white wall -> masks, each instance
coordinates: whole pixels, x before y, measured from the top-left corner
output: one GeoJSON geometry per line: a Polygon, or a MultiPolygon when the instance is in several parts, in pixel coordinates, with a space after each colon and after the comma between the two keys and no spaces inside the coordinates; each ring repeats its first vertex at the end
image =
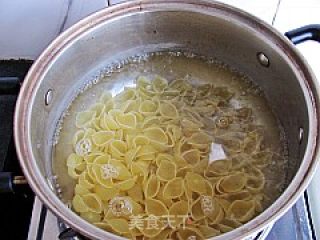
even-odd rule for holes
{"type": "MultiPolygon", "coordinates": [[[[46,47],[60,32],[91,13],[108,6],[108,0],[0,0],[0,59],[21,58],[36,59],[46,47]]],[[[247,0],[222,0],[222,1],[246,10],[252,13],[270,23],[271,23],[277,7],[278,0],[259,1],[247,0]]],[[[126,0],[109,0],[110,4],[116,4],[126,0]]]]}

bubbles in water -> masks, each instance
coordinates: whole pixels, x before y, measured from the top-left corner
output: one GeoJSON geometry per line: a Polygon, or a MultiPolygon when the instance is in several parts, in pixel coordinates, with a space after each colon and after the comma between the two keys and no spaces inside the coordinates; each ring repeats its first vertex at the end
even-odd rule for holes
{"type": "Polygon", "coordinates": [[[75,150],[76,154],[78,154],[80,156],[84,156],[91,152],[92,147],[92,143],[91,143],[90,139],[83,139],[79,141],[76,145],[75,150]]]}
{"type": "Polygon", "coordinates": [[[102,173],[102,177],[105,179],[115,178],[119,176],[119,172],[117,168],[111,164],[105,164],[101,166],[102,173]]]}

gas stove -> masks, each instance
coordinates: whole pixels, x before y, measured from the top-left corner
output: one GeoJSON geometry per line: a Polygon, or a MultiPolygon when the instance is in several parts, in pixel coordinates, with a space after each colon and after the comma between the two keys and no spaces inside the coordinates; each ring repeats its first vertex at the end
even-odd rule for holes
{"type": "MultiPolygon", "coordinates": [[[[29,240],[84,239],[67,226],[50,212],[32,192],[24,180],[15,151],[13,136],[13,115],[16,98],[18,94],[20,83],[32,63],[31,61],[13,60],[8,61],[0,61],[0,134],[1,138],[0,145],[0,186],[7,190],[6,194],[0,191],[0,217],[1,235],[4,239],[29,240]],[[5,181],[11,180],[11,185],[5,181]]],[[[252,240],[260,240],[264,239],[269,240],[285,239],[290,240],[305,240],[316,239],[314,226],[312,217],[311,217],[307,192],[302,196],[298,201],[283,217],[252,238],[252,240]]]]}

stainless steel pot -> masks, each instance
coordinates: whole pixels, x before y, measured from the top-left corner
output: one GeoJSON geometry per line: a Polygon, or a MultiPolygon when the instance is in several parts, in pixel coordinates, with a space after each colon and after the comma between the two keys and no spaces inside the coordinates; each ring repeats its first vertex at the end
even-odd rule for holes
{"type": "Polygon", "coordinates": [[[53,134],[60,116],[82,83],[101,68],[116,60],[138,53],[172,49],[188,50],[197,54],[216,58],[243,72],[253,79],[262,88],[285,130],[289,146],[289,170],[287,174],[288,185],[285,191],[277,201],[261,214],[240,228],[214,239],[242,239],[258,232],[277,219],[291,207],[307,186],[315,169],[319,151],[319,86],[308,65],[289,40],[284,37],[270,26],[258,19],[240,10],[220,3],[195,0],[156,0],[154,1],[134,1],[104,9],[81,21],[57,38],[42,54],[34,64],[24,81],[16,107],[14,126],[16,147],[22,168],[33,190],[51,211],[77,231],[93,239],[122,239],[122,238],[99,229],[81,219],[60,201],[52,185],[51,154],[53,134]]]}

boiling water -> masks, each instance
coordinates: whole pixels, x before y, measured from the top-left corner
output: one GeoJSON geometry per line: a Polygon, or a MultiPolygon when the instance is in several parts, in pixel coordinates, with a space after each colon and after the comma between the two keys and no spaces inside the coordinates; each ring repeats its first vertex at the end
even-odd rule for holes
{"type": "Polygon", "coordinates": [[[254,120],[255,124],[264,126],[265,132],[265,146],[282,156],[276,161],[272,161],[263,171],[266,178],[266,183],[264,191],[267,197],[264,201],[264,207],[270,205],[281,193],[285,185],[286,168],[287,164],[286,157],[286,147],[284,135],[278,122],[261,91],[257,86],[244,75],[219,62],[195,56],[191,54],[175,53],[156,53],[140,57],[133,57],[121,63],[118,63],[102,71],[99,77],[89,82],[81,93],[75,99],[63,115],[62,121],[56,135],[56,144],[53,150],[53,171],[62,190],[62,200],[67,203],[72,199],[74,192],[75,182],[67,173],[66,159],[73,152],[72,139],[77,130],[75,126],[75,119],[77,112],[84,111],[91,105],[97,102],[102,93],[106,91],[111,91],[114,95],[122,91],[125,86],[134,86],[134,81],[140,76],[144,76],[152,78],[155,74],[166,78],[169,82],[175,79],[184,79],[195,85],[202,83],[212,83],[216,86],[226,86],[231,91],[235,93],[231,103],[236,107],[250,107],[253,112],[254,120]]]}

